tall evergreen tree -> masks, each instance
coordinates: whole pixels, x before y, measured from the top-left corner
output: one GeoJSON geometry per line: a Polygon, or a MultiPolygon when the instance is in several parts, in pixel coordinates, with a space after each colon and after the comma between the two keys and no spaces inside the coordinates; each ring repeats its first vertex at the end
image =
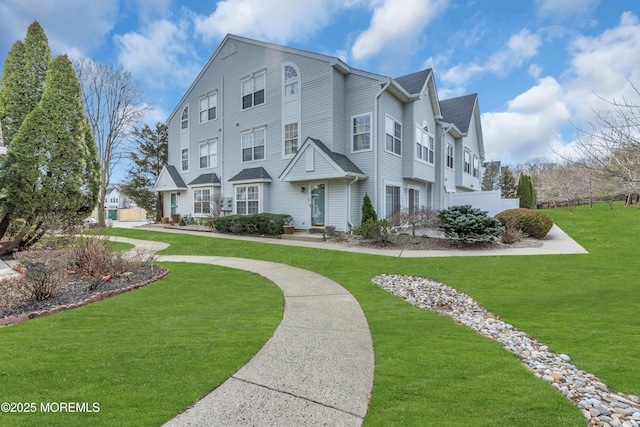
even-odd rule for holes
{"type": "Polygon", "coordinates": [[[516,197],[516,187],[517,183],[513,174],[508,166],[504,166],[500,180],[501,197],[507,199],[512,199],[516,197]]]}
{"type": "Polygon", "coordinates": [[[377,221],[377,216],[376,212],[368,195],[366,193],[363,199],[361,224],[363,224],[369,221],[373,221],[373,222],[377,221]]]}
{"type": "Polygon", "coordinates": [[[516,193],[520,200],[518,205],[522,208],[535,209],[536,207],[536,198],[535,191],[531,177],[525,174],[521,174],[519,178],[517,189],[516,193]]]}
{"type": "Polygon", "coordinates": [[[482,179],[481,187],[482,191],[490,191],[498,189],[499,187],[500,172],[497,163],[492,161],[487,166],[484,172],[482,179]]]}
{"type": "Polygon", "coordinates": [[[3,208],[12,214],[12,218],[24,220],[25,226],[11,246],[31,244],[38,240],[50,226],[70,225],[80,222],[96,204],[100,173],[97,152],[83,108],[80,86],[68,56],[62,55],[53,60],[46,75],[43,94],[40,103],[25,119],[8,150],[6,158],[0,167],[0,179],[4,184],[7,198],[3,202],[3,208]]]}
{"type": "MultiPolygon", "coordinates": [[[[38,22],[34,21],[29,27],[24,42],[18,40],[12,47],[5,61],[0,86],[0,122],[2,126],[3,139],[4,145],[9,146],[21,127],[28,114],[36,108],[41,98],[43,86],[48,65],[51,60],[51,55],[46,35],[38,22]]],[[[0,238],[3,237],[10,223],[11,213],[3,209],[0,213],[0,238]]],[[[6,182],[0,182],[0,188],[4,188],[6,182]]]]}
{"type": "Polygon", "coordinates": [[[152,214],[158,222],[161,218],[163,205],[162,193],[155,193],[151,189],[163,167],[168,161],[168,126],[163,123],[156,123],[155,130],[145,124],[143,128],[134,127],[133,135],[136,149],[129,155],[133,163],[133,168],[129,170],[125,183],[122,187],[123,193],[134,201],[139,206],[147,210],[148,214],[152,214]]]}
{"type": "Polygon", "coordinates": [[[48,65],[52,58],[48,44],[48,40],[39,22],[35,21],[29,27],[24,42],[20,41],[15,42],[5,61],[2,75],[0,95],[0,121],[3,127],[3,136],[5,145],[9,145],[28,114],[36,108],[42,96],[43,85],[48,65]]]}

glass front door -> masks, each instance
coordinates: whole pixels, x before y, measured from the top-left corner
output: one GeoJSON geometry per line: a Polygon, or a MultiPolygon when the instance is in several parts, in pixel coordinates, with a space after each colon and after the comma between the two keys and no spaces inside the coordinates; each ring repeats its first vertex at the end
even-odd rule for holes
{"type": "Polygon", "coordinates": [[[177,195],[176,193],[172,193],[170,194],[171,210],[171,215],[176,215],[177,213],[177,195]]]}
{"type": "Polygon", "coordinates": [[[325,226],[325,184],[317,184],[311,186],[311,226],[325,226]]]}

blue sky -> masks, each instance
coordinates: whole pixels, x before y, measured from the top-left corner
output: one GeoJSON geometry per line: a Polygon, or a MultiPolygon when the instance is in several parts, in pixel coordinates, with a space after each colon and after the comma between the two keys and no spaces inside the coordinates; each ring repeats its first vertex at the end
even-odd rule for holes
{"type": "Polygon", "coordinates": [[[486,158],[515,164],[538,158],[557,159],[554,151],[571,150],[576,128],[586,126],[607,105],[599,98],[620,100],[624,97],[640,102],[630,83],[640,88],[640,2],[635,0],[240,0],[204,1],[148,0],[0,0],[0,67],[14,41],[24,38],[29,24],[37,19],[44,28],[54,55],[66,53],[73,57],[85,57],[103,63],[121,64],[139,80],[149,103],[157,107],[147,118],[148,122],[164,121],[227,33],[239,35],[339,57],[353,67],[394,77],[433,67],[440,100],[470,93],[479,93],[486,158]]]}

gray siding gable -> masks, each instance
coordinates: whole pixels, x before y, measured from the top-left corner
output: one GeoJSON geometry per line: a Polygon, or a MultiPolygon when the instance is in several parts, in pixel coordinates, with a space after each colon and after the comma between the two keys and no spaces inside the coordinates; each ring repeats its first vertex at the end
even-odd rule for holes
{"type": "Polygon", "coordinates": [[[182,189],[186,190],[187,186],[181,176],[177,169],[172,165],[165,165],[160,173],[156,182],[154,185],[154,190],[161,191],[173,190],[182,189]],[[166,188],[162,188],[161,181],[164,175],[168,175],[172,185],[168,184],[166,188]]]}

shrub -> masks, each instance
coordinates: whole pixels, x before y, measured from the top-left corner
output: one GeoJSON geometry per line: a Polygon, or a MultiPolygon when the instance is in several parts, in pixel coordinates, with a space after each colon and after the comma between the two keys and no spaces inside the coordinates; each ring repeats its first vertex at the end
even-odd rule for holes
{"type": "Polygon", "coordinates": [[[480,242],[493,241],[504,232],[504,228],[498,220],[488,216],[486,211],[482,211],[469,205],[454,206],[444,210],[438,211],[440,222],[440,228],[448,238],[452,239],[464,244],[475,242],[480,242]]]}
{"type": "Polygon", "coordinates": [[[516,218],[508,218],[503,224],[505,228],[505,232],[501,235],[501,241],[506,244],[512,244],[517,242],[521,240],[525,235],[519,227],[516,218]]]}
{"type": "Polygon", "coordinates": [[[70,263],[69,253],[67,251],[55,250],[33,250],[16,253],[16,258],[26,269],[25,277],[20,283],[20,291],[29,299],[40,301],[48,299],[56,295],[56,294],[66,279],[67,269],[70,263]]]}
{"type": "Polygon", "coordinates": [[[278,235],[284,233],[284,225],[290,223],[292,219],[291,215],[285,214],[260,213],[252,215],[233,215],[221,217],[213,219],[213,224],[216,230],[222,233],[245,234],[278,235]]]}
{"type": "Polygon", "coordinates": [[[537,204],[536,199],[536,192],[531,177],[525,174],[521,174],[519,179],[517,188],[516,192],[516,196],[520,198],[519,204],[520,208],[524,208],[535,209],[537,204]]]}
{"type": "Polygon", "coordinates": [[[524,208],[520,208],[516,209],[511,209],[497,214],[496,217],[502,224],[507,224],[508,221],[514,221],[518,229],[528,236],[538,239],[542,239],[546,236],[553,225],[553,220],[547,215],[543,213],[524,208]]]}
{"type": "Polygon", "coordinates": [[[370,199],[366,193],[363,199],[361,224],[371,221],[378,221],[377,215],[370,199]]]}
{"type": "Polygon", "coordinates": [[[358,227],[354,231],[355,234],[360,235],[363,239],[370,240],[374,242],[384,242],[388,241],[388,224],[386,220],[371,220],[364,222],[358,227]]]}

